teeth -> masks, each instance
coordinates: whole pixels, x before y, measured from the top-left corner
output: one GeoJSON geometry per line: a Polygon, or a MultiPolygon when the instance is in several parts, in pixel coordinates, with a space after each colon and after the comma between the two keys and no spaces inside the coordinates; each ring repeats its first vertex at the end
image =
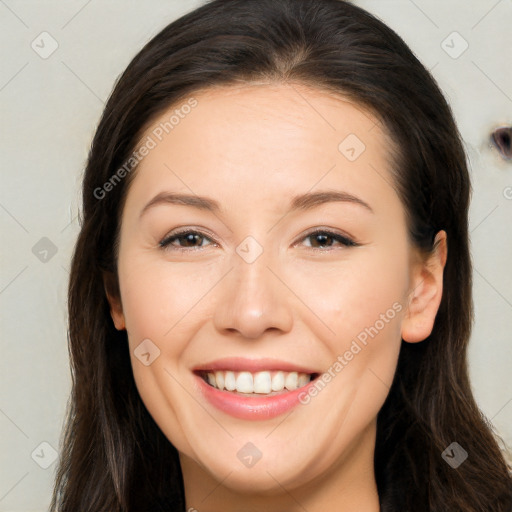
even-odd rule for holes
{"type": "Polygon", "coordinates": [[[281,371],[277,371],[279,372],[276,372],[272,379],[272,382],[271,387],[272,391],[280,391],[284,389],[285,383],[285,377],[283,372],[281,371]]]}
{"type": "Polygon", "coordinates": [[[297,372],[290,372],[286,377],[285,381],[285,385],[286,389],[290,390],[294,390],[297,389],[298,380],[298,376],[297,372]]]}
{"type": "Polygon", "coordinates": [[[299,373],[298,376],[298,380],[297,387],[300,388],[308,384],[310,381],[311,380],[310,375],[302,373],[299,373]]]}
{"type": "Polygon", "coordinates": [[[271,392],[271,383],[272,381],[270,372],[266,371],[262,371],[254,375],[254,379],[253,390],[254,393],[267,394],[271,392]]]}
{"type": "Polygon", "coordinates": [[[213,386],[216,386],[216,379],[214,374],[212,373],[208,373],[207,376],[208,383],[213,386]]]}
{"type": "Polygon", "coordinates": [[[247,372],[240,372],[236,380],[236,391],[243,393],[253,393],[253,377],[251,373],[247,372]]]}
{"type": "Polygon", "coordinates": [[[224,385],[227,391],[234,391],[236,388],[236,381],[234,372],[228,371],[226,371],[225,374],[224,385]]]}
{"type": "Polygon", "coordinates": [[[217,371],[215,372],[206,372],[205,377],[206,381],[212,386],[220,390],[235,391],[241,393],[246,393],[267,394],[286,390],[292,391],[307,385],[311,379],[311,375],[304,373],[276,371],[277,372],[265,371],[253,373],[245,371],[240,372],[226,371],[217,371]]]}
{"type": "Polygon", "coordinates": [[[216,383],[213,384],[213,386],[219,388],[217,389],[223,390],[225,385],[225,381],[224,372],[217,371],[219,372],[215,372],[215,377],[216,383]]]}

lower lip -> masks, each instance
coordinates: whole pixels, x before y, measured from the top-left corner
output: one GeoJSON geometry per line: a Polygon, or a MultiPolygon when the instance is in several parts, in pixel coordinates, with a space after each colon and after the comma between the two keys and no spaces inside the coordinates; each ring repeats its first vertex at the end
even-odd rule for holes
{"type": "Polygon", "coordinates": [[[199,388],[201,392],[212,405],[223,412],[240,419],[249,420],[265,420],[273,418],[283,414],[287,412],[300,403],[299,396],[304,393],[307,393],[309,386],[313,385],[313,382],[294,391],[288,391],[278,395],[268,396],[258,396],[252,397],[242,396],[232,392],[226,391],[222,391],[206,383],[202,377],[195,375],[199,382],[199,388]]]}

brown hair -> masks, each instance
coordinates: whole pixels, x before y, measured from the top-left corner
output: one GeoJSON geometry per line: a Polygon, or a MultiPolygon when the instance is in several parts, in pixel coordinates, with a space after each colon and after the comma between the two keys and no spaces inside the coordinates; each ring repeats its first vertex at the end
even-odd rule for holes
{"type": "Polygon", "coordinates": [[[397,370],[387,399],[378,415],[375,470],[382,512],[415,511],[511,512],[512,506],[511,474],[497,443],[473,397],[469,383],[466,356],[472,321],[472,273],[468,242],[468,214],[470,184],[463,145],[450,108],[434,80],[396,33],[366,11],[342,0],[213,0],[167,26],[140,51],[119,79],[106,106],[92,144],[83,181],[83,217],[72,263],[69,291],[69,344],[73,384],[51,511],[74,512],[183,511],[185,506],[182,478],[176,450],[164,436],[141,401],[133,379],[126,334],[114,329],[104,288],[104,276],[110,276],[116,290],[116,246],[123,203],[131,179],[120,180],[104,199],[97,192],[127,160],[136,145],[144,127],[158,114],[202,88],[259,80],[302,83],[341,95],[372,111],[389,131],[397,149],[393,153],[393,180],[407,214],[411,242],[427,253],[432,250],[435,234],[442,229],[447,232],[449,249],[445,270],[443,297],[431,335],[423,343],[402,343],[397,370]],[[470,454],[467,460],[455,470],[440,455],[455,440],[470,454]]]}

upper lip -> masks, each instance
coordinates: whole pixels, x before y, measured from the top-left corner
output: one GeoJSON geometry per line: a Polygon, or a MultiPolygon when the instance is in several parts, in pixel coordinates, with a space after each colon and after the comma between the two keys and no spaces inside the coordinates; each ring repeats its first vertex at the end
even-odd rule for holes
{"type": "Polygon", "coordinates": [[[240,357],[229,357],[216,360],[195,366],[193,370],[198,372],[205,371],[247,371],[252,373],[262,371],[277,371],[294,372],[311,374],[318,373],[318,371],[299,364],[273,359],[252,359],[240,357]]]}

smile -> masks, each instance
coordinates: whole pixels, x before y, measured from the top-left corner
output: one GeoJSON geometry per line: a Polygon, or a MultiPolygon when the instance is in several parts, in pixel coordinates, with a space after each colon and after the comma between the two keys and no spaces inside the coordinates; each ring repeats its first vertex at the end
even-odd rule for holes
{"type": "Polygon", "coordinates": [[[268,359],[257,360],[242,358],[229,358],[205,364],[193,369],[199,392],[209,405],[213,406],[216,410],[236,418],[247,420],[264,420],[273,418],[289,411],[300,404],[299,397],[302,393],[306,393],[308,388],[320,374],[305,367],[285,362],[268,359]]]}
{"type": "Polygon", "coordinates": [[[305,386],[311,381],[314,374],[293,371],[291,372],[266,370],[253,373],[248,371],[229,371],[201,372],[202,378],[211,386],[217,389],[251,395],[257,394],[262,395],[271,395],[286,391],[293,391],[305,386]]]}

